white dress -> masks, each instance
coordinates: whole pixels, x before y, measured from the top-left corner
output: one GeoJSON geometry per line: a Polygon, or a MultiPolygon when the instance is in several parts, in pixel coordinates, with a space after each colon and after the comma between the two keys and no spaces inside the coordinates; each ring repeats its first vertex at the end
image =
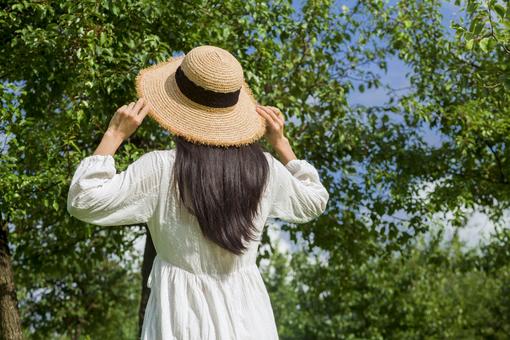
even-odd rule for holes
{"type": "Polygon", "coordinates": [[[279,339],[269,296],[256,263],[256,258],[261,235],[267,218],[279,218],[288,222],[301,223],[312,220],[324,212],[330,195],[321,183],[316,168],[304,160],[293,160],[284,165],[269,153],[265,152],[270,165],[269,183],[261,201],[261,211],[255,220],[259,240],[251,243],[245,254],[238,256],[225,250],[203,236],[195,217],[176,204],[175,193],[171,191],[170,183],[175,153],[175,149],[148,152],[135,161],[124,171],[117,173],[113,156],[94,155],[84,158],[75,171],[68,194],[67,208],[69,213],[82,221],[103,226],[125,225],[147,223],[157,253],[148,282],[151,292],[145,312],[141,340],[178,339],[244,339],[279,339]]]}

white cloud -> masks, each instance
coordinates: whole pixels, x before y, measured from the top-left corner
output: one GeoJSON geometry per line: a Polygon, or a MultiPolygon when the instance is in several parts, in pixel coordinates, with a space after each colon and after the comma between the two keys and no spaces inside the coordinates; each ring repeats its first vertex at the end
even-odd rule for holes
{"type": "Polygon", "coordinates": [[[287,253],[291,252],[292,244],[290,238],[289,233],[282,230],[281,227],[281,222],[274,220],[270,220],[265,228],[268,228],[268,234],[270,241],[273,246],[276,246],[279,252],[289,254],[287,253]]]}
{"type": "MultiPolygon", "coordinates": [[[[476,248],[483,244],[487,244],[494,233],[496,227],[487,214],[483,213],[481,208],[476,206],[473,209],[463,206],[459,207],[466,215],[470,215],[465,225],[461,227],[454,227],[450,221],[454,218],[454,214],[451,210],[444,213],[436,213],[431,215],[430,222],[431,231],[435,232],[439,228],[443,228],[443,240],[442,244],[445,245],[451,241],[453,237],[457,234],[459,239],[464,246],[464,250],[476,248]]],[[[420,184],[420,189],[415,199],[427,201],[430,194],[434,192],[435,188],[443,183],[446,178],[432,182],[428,182],[420,184]]],[[[509,226],[510,216],[510,211],[506,211],[499,223],[505,228],[509,226]]],[[[426,241],[430,241],[430,232],[424,235],[426,241]]]]}
{"type": "Polygon", "coordinates": [[[146,235],[145,234],[140,237],[137,238],[134,244],[135,251],[141,255],[142,257],[144,253],[146,239],[146,235]]]}

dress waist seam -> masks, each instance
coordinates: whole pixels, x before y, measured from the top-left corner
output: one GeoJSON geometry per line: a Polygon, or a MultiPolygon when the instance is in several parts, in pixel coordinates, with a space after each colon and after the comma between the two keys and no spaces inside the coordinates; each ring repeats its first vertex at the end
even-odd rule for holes
{"type": "Polygon", "coordinates": [[[230,272],[224,273],[207,273],[205,272],[201,273],[193,272],[187,269],[163,259],[158,255],[156,255],[154,261],[148,280],[148,286],[150,286],[156,265],[156,261],[159,261],[163,267],[169,267],[186,272],[186,274],[192,275],[196,277],[204,277],[216,279],[225,279],[236,275],[243,272],[251,272],[260,273],[258,267],[255,263],[249,264],[238,268],[230,272]]]}

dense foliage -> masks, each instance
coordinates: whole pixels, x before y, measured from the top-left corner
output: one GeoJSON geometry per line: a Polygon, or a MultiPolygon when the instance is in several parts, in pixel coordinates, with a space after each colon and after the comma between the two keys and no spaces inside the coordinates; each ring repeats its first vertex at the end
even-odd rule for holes
{"type": "Polygon", "coordinates": [[[510,277],[510,268],[509,264],[496,268],[486,262],[494,248],[505,251],[498,242],[480,252],[473,249],[466,251],[456,237],[447,247],[441,246],[442,235],[438,233],[427,243],[420,237],[419,242],[397,256],[386,258],[374,258],[356,268],[351,276],[345,277],[338,274],[335,278],[324,274],[332,269],[319,258],[300,252],[290,257],[277,251],[273,253],[272,262],[275,270],[264,271],[280,333],[281,339],[499,339],[506,339],[510,333],[510,301],[509,297],[510,277]]]}
{"type": "MultiPolygon", "coordinates": [[[[452,254],[433,245],[423,251],[412,242],[430,228],[435,213],[453,212],[453,223],[461,227],[473,209],[488,211],[495,223],[502,223],[501,213],[508,208],[510,171],[508,143],[510,129],[509,94],[510,9],[508,2],[472,0],[450,4],[463,14],[452,27],[444,23],[442,2],[401,0],[390,5],[381,0],[358,1],[347,6],[333,1],[305,1],[297,13],[289,0],[160,2],[151,0],[99,1],[4,1],[0,7],[0,80],[2,145],[0,191],[1,225],[8,239],[24,333],[31,338],[134,338],[139,289],[133,283],[138,262],[132,258],[133,242],[145,230],[138,226],[107,228],[88,225],[69,217],[65,208],[67,188],[76,165],[95,148],[114,110],[135,97],[134,79],[139,69],[205,43],[220,46],[236,55],[244,67],[246,80],[261,104],[279,106],[288,118],[287,134],[298,156],[316,165],[331,194],[327,212],[317,220],[302,226],[283,225],[294,240],[301,236],[305,245],[288,266],[275,250],[260,254],[271,259],[277,271],[266,276],[283,338],[509,338],[508,320],[509,236],[503,229],[481,255],[463,254],[454,245],[452,254]],[[397,58],[409,67],[409,88],[404,92],[390,91],[386,105],[349,105],[349,95],[382,87],[380,71],[386,71],[390,58],[397,58]],[[317,249],[328,257],[323,264],[309,264],[307,258],[317,249]],[[432,130],[440,136],[438,144],[428,143],[421,130],[432,130]],[[284,278],[287,272],[296,273],[289,282],[284,278]]],[[[168,134],[149,118],[115,155],[119,171],[147,150],[172,148],[168,134]]]]}

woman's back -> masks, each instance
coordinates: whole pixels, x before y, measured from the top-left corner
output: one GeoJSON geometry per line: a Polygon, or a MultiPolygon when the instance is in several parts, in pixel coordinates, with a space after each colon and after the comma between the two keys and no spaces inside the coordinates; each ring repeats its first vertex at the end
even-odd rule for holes
{"type": "MultiPolygon", "coordinates": [[[[320,182],[316,170],[303,160],[290,161],[287,168],[269,153],[264,152],[270,167],[269,185],[267,185],[260,202],[260,212],[256,217],[254,221],[257,231],[256,237],[259,241],[249,243],[248,249],[242,256],[238,256],[226,250],[215,243],[203,237],[196,218],[178,204],[176,194],[162,188],[159,210],[154,216],[154,220],[149,222],[149,228],[153,236],[156,249],[161,257],[194,273],[207,273],[211,274],[228,273],[248,265],[254,265],[256,261],[257,251],[265,223],[268,217],[279,218],[295,222],[303,222],[313,219],[324,211],[329,195],[320,182]],[[299,178],[293,177],[289,169],[298,174],[299,178]]],[[[165,158],[161,162],[169,162],[162,167],[166,169],[171,168],[175,155],[175,150],[169,150],[160,155],[165,158]]],[[[163,172],[162,183],[169,183],[171,174],[163,172]]]]}
{"type": "Polygon", "coordinates": [[[284,165],[270,154],[264,151],[270,168],[267,185],[260,202],[260,213],[256,215],[254,222],[257,232],[257,241],[250,242],[246,251],[241,255],[236,255],[204,237],[196,218],[177,202],[176,192],[171,189],[172,171],[176,150],[155,150],[145,154],[117,175],[113,157],[96,155],[85,158],[77,169],[69,190],[68,209],[71,214],[82,220],[99,225],[112,225],[147,222],[157,253],[148,282],[152,292],[146,309],[141,339],[270,339],[277,338],[276,327],[268,294],[256,264],[256,258],[261,235],[267,218],[279,218],[290,222],[301,223],[309,221],[318,216],[324,211],[329,197],[328,193],[321,183],[316,169],[308,161],[296,159],[284,165]]]}

